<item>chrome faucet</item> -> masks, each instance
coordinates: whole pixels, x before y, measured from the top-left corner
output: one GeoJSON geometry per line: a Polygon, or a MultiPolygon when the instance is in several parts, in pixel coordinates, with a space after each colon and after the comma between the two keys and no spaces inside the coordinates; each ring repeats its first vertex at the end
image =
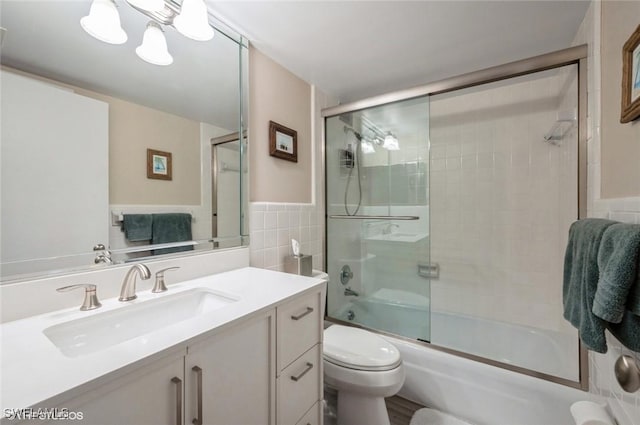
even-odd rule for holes
{"type": "Polygon", "coordinates": [[[129,301],[137,298],[136,291],[136,277],[139,273],[141,280],[146,280],[150,278],[151,274],[149,269],[145,264],[139,263],[131,267],[125,276],[121,289],[120,297],[117,299],[120,301],[129,301]]]}
{"type": "Polygon", "coordinates": [[[344,290],[344,295],[347,296],[359,296],[359,293],[355,291],[348,287],[347,286],[344,290]]]}

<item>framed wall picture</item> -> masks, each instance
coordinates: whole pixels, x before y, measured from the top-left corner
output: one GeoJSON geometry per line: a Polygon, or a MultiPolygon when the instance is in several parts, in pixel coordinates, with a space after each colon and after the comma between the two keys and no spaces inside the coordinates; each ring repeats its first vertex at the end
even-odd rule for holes
{"type": "Polygon", "coordinates": [[[279,158],[294,162],[298,162],[297,141],[297,132],[289,128],[274,122],[270,120],[269,128],[270,155],[279,158]]]}
{"type": "Polygon", "coordinates": [[[151,149],[147,149],[147,178],[151,179],[172,180],[172,154],[169,152],[165,152],[151,149]]]}
{"type": "Polygon", "coordinates": [[[622,88],[621,123],[626,123],[640,118],[640,24],[624,45],[622,50],[623,60],[622,88]]]}

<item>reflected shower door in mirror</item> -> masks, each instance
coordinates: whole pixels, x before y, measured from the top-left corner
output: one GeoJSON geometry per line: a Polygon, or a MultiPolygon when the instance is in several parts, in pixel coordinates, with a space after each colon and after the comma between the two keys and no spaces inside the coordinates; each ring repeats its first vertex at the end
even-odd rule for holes
{"type": "MultiPolygon", "coordinates": [[[[89,12],[91,1],[1,2],[0,26],[7,29],[1,52],[2,74],[1,82],[2,164],[1,280],[95,267],[108,263],[150,257],[166,252],[153,249],[154,244],[182,245],[181,251],[242,245],[246,227],[242,218],[246,200],[246,173],[236,173],[234,181],[216,201],[216,207],[225,211],[225,223],[218,223],[218,233],[213,233],[212,164],[212,139],[244,133],[242,117],[246,111],[247,47],[241,36],[210,17],[217,36],[208,41],[194,41],[177,32],[169,22],[161,26],[174,62],[167,66],[152,65],[135,55],[150,18],[123,0],[115,3],[128,40],[122,45],[107,44],[87,34],[79,23],[89,12]],[[181,219],[182,231],[172,234],[165,223],[181,219]],[[148,160],[147,151],[159,157],[148,160]],[[92,250],[100,243],[105,249],[92,250]]],[[[223,160],[229,169],[246,170],[246,149],[239,148],[223,160]]],[[[167,0],[175,9],[180,4],[167,0]]]]}
{"type": "Polygon", "coordinates": [[[405,101],[326,118],[325,123],[326,145],[327,271],[330,277],[330,284],[327,291],[327,314],[332,318],[415,339],[430,340],[430,304],[429,203],[428,181],[429,173],[429,101],[427,96],[405,101]]]}
{"type": "Polygon", "coordinates": [[[219,247],[227,247],[239,233],[242,217],[232,206],[240,204],[241,192],[241,171],[239,158],[240,154],[240,143],[237,133],[212,139],[212,159],[211,163],[212,171],[211,189],[212,205],[212,233],[219,247]]]}

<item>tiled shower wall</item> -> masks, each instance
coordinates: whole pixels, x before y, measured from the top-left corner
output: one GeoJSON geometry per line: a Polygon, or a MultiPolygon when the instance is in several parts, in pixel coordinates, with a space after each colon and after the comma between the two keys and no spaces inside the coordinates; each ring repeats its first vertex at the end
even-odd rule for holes
{"type": "Polygon", "coordinates": [[[292,255],[291,239],[296,239],[301,244],[301,253],[312,255],[313,269],[322,270],[324,264],[322,247],[323,229],[321,224],[324,219],[324,212],[312,204],[254,202],[250,204],[250,266],[279,271],[283,271],[286,256],[292,255]]]}
{"type": "Polygon", "coordinates": [[[552,330],[574,332],[562,318],[561,302],[563,254],[569,225],[577,217],[575,131],[565,137],[557,146],[544,142],[543,137],[556,122],[565,78],[555,72],[537,80],[522,79],[506,84],[471,90],[459,95],[433,96],[431,106],[431,183],[430,187],[431,229],[431,261],[440,264],[440,278],[431,282],[431,308],[499,321],[552,330]],[[574,198],[573,205],[564,205],[565,198],[574,198]],[[563,187],[568,189],[568,193],[560,193],[563,187]]]}

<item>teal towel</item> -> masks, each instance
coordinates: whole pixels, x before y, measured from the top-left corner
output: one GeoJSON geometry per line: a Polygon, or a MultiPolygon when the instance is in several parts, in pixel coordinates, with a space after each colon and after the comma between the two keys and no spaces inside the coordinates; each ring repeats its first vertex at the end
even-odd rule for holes
{"type": "MultiPolygon", "coordinates": [[[[153,214],[152,237],[152,244],[158,244],[176,242],[188,241],[192,240],[191,215],[186,213],[167,213],[163,214],[153,214]]],[[[153,251],[154,255],[164,254],[192,250],[192,246],[158,249],[153,251]]]]}
{"type": "Polygon", "coordinates": [[[626,311],[620,323],[608,323],[607,328],[621,343],[631,350],[638,352],[640,351],[640,316],[633,314],[630,311],[626,311]]]}
{"type": "Polygon", "coordinates": [[[637,266],[638,274],[635,285],[633,285],[627,302],[627,309],[633,314],[640,316],[640,257],[639,257],[637,266]]]}
{"type": "Polygon", "coordinates": [[[592,311],[595,315],[610,323],[620,323],[627,307],[630,292],[633,286],[637,284],[637,272],[638,258],[640,251],[640,225],[617,223],[607,228],[603,235],[598,254],[598,267],[600,271],[600,276],[593,304],[592,311]]]}
{"type": "Polygon", "coordinates": [[[570,227],[569,238],[564,261],[563,292],[564,318],[577,328],[582,341],[588,349],[602,353],[607,351],[606,341],[604,333],[606,324],[603,320],[592,313],[592,308],[599,277],[598,262],[597,262],[599,246],[605,230],[616,222],[602,219],[585,219],[574,222],[570,227]]]}
{"type": "Polygon", "coordinates": [[[133,242],[140,241],[147,241],[152,239],[152,214],[123,214],[123,230],[125,234],[125,238],[129,241],[133,242]]]}

